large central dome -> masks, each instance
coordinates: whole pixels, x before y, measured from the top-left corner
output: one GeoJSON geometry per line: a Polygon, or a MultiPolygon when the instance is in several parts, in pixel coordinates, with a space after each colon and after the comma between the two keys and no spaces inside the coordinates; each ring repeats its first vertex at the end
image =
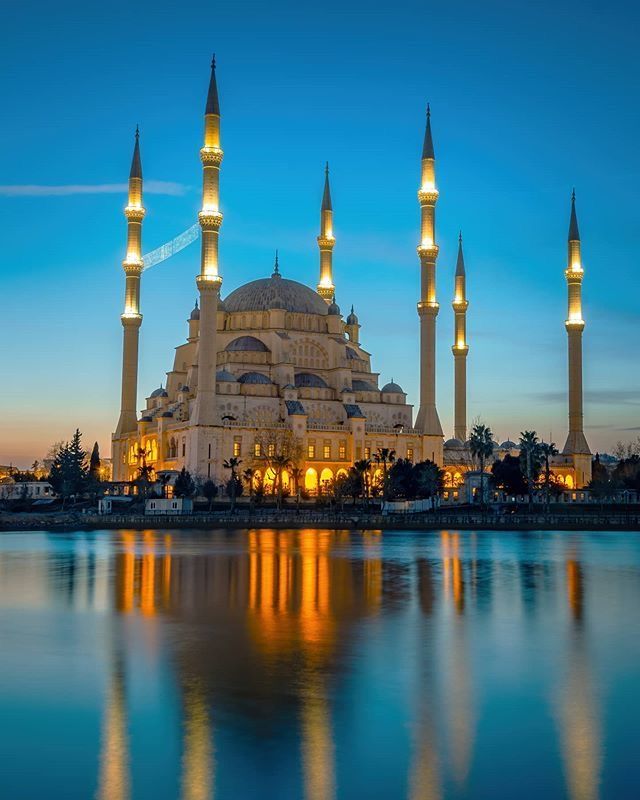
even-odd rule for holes
{"type": "Polygon", "coordinates": [[[224,307],[227,312],[264,311],[280,308],[290,312],[323,315],[327,315],[327,305],[321,296],[310,288],[296,281],[285,279],[276,273],[272,277],[252,281],[234,290],[224,301],[224,307]]]}

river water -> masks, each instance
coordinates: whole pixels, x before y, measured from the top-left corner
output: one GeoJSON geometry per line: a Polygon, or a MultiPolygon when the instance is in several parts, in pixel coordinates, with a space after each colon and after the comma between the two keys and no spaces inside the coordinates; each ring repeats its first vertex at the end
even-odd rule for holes
{"type": "Polygon", "coordinates": [[[15,800],[38,798],[125,800],[361,799],[516,798],[624,799],[640,797],[640,536],[632,533],[355,532],[250,530],[202,532],[149,530],[66,534],[0,533],[0,797],[15,800]]]}

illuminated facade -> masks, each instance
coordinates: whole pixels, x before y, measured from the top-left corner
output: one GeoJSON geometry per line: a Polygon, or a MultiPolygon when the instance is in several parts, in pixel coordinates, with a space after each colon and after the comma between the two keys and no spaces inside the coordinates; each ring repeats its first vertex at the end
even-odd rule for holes
{"type": "MultiPolygon", "coordinates": [[[[138,132],[129,183],[127,254],[123,265],[126,277],[121,411],[112,442],[113,480],[126,481],[137,478],[142,456],[156,472],[188,469],[192,474],[222,483],[229,477],[222,462],[233,456],[256,468],[256,482],[272,488],[278,479],[264,457],[287,441],[294,468],[282,472],[283,485],[295,485],[314,494],[346,472],[355,461],[372,457],[381,448],[393,449],[397,457],[417,461],[429,459],[447,467],[450,483],[470,469],[464,443],[467,433],[466,407],[467,307],[464,260],[460,241],[454,293],[455,437],[443,446],[443,433],[436,406],[436,265],[437,255],[435,209],[438,196],[435,180],[435,157],[429,109],[427,115],[418,198],[421,210],[419,327],[420,331],[420,407],[414,424],[412,408],[402,387],[392,380],[379,387],[379,373],[372,370],[371,355],[360,344],[360,324],[353,308],[344,320],[335,299],[333,210],[327,164],[320,212],[319,279],[316,290],[281,275],[277,255],[271,276],[249,282],[222,298],[218,248],[223,215],[220,209],[221,118],[214,62],[212,65],[204,122],[204,142],[200,152],[203,174],[202,205],[198,216],[202,235],[200,272],[195,279],[199,298],[189,318],[187,340],[176,348],[173,365],[160,387],[150,394],[139,418],[136,413],[138,342],[140,328],[141,231],[144,216],[142,171],[138,132]]],[[[570,332],[570,375],[576,376],[570,396],[582,423],[580,333],[574,320],[570,332]]],[[[591,456],[566,449],[557,467],[571,476],[571,488],[586,482],[591,456]],[[573,464],[578,458],[581,472],[573,464]]]]}

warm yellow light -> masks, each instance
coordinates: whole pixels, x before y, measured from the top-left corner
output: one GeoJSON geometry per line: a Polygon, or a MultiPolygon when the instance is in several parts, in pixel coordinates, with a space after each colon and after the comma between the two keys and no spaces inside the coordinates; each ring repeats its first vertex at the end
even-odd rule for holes
{"type": "Polygon", "coordinates": [[[456,304],[459,304],[463,302],[462,298],[460,294],[456,293],[454,300],[455,305],[456,304]]]}
{"type": "Polygon", "coordinates": [[[580,263],[581,262],[574,262],[571,266],[571,271],[577,273],[582,273],[583,269],[580,263]]]}
{"type": "Polygon", "coordinates": [[[331,280],[329,276],[325,276],[323,277],[322,277],[320,282],[320,286],[324,288],[333,288],[333,285],[331,280]]]}
{"type": "Polygon", "coordinates": [[[218,213],[218,208],[214,205],[210,203],[204,203],[202,209],[202,213],[205,214],[213,214],[218,213]]]}
{"type": "Polygon", "coordinates": [[[435,182],[433,181],[425,181],[422,185],[421,190],[424,192],[431,192],[435,191],[435,182]]]}
{"type": "Polygon", "coordinates": [[[463,349],[465,346],[465,342],[464,337],[458,337],[457,343],[457,347],[461,349],[463,349]]]}
{"type": "Polygon", "coordinates": [[[582,318],[581,313],[580,311],[574,311],[569,314],[569,321],[574,322],[583,322],[582,318]]]}
{"type": "Polygon", "coordinates": [[[125,208],[125,213],[131,211],[137,210],[141,210],[142,208],[141,203],[129,203],[125,208]]]}
{"type": "Polygon", "coordinates": [[[429,237],[423,237],[422,242],[422,247],[426,248],[430,248],[433,247],[433,239],[429,237]]]}

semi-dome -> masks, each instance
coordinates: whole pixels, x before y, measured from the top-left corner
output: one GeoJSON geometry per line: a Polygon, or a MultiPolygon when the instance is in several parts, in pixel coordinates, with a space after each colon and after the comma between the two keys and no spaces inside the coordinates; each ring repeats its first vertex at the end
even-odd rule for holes
{"type": "Polygon", "coordinates": [[[456,438],[452,438],[447,440],[444,444],[444,448],[451,449],[461,449],[465,446],[463,442],[456,438]]]}
{"type": "Polygon", "coordinates": [[[371,383],[367,381],[361,380],[353,380],[352,383],[354,391],[358,391],[362,392],[367,391],[378,391],[376,387],[371,383]]]}
{"type": "Polygon", "coordinates": [[[512,441],[510,440],[506,440],[500,445],[500,449],[504,450],[508,450],[517,449],[518,445],[512,441]]]}
{"type": "Polygon", "coordinates": [[[216,382],[236,382],[236,379],[234,375],[228,371],[223,369],[216,373],[216,382]]]}
{"type": "Polygon", "coordinates": [[[324,389],[329,388],[324,379],[317,375],[312,373],[297,373],[295,376],[295,386],[298,388],[322,388],[324,389]]]}
{"type": "Polygon", "coordinates": [[[269,352],[269,348],[259,339],[253,336],[245,335],[246,336],[241,336],[233,340],[226,346],[225,350],[233,352],[244,351],[269,352]]]}
{"type": "Polygon", "coordinates": [[[399,393],[404,394],[403,389],[396,383],[392,380],[392,381],[386,384],[381,390],[381,392],[386,393],[399,393]]]}
{"type": "Polygon", "coordinates": [[[238,382],[245,384],[271,384],[272,382],[268,377],[260,373],[256,372],[249,372],[242,375],[238,378],[238,382]]]}
{"type": "Polygon", "coordinates": [[[152,398],[164,397],[168,397],[168,395],[162,385],[161,386],[152,392],[150,396],[152,398]]]}
{"type": "Polygon", "coordinates": [[[193,320],[199,320],[200,318],[200,310],[199,308],[197,298],[195,304],[195,305],[190,315],[190,319],[193,320]]]}
{"type": "Polygon", "coordinates": [[[234,290],[224,301],[226,312],[231,313],[249,311],[265,311],[277,308],[281,308],[289,312],[323,315],[327,315],[328,311],[327,305],[320,295],[312,289],[298,282],[280,277],[278,273],[274,273],[271,277],[252,281],[234,290]]]}
{"type": "Polygon", "coordinates": [[[336,302],[334,297],[331,303],[328,307],[327,311],[328,315],[337,316],[341,316],[341,312],[339,307],[336,302]]]}
{"type": "Polygon", "coordinates": [[[355,314],[353,304],[351,307],[351,311],[346,320],[346,324],[349,325],[358,325],[359,323],[357,315],[355,314]]]}

